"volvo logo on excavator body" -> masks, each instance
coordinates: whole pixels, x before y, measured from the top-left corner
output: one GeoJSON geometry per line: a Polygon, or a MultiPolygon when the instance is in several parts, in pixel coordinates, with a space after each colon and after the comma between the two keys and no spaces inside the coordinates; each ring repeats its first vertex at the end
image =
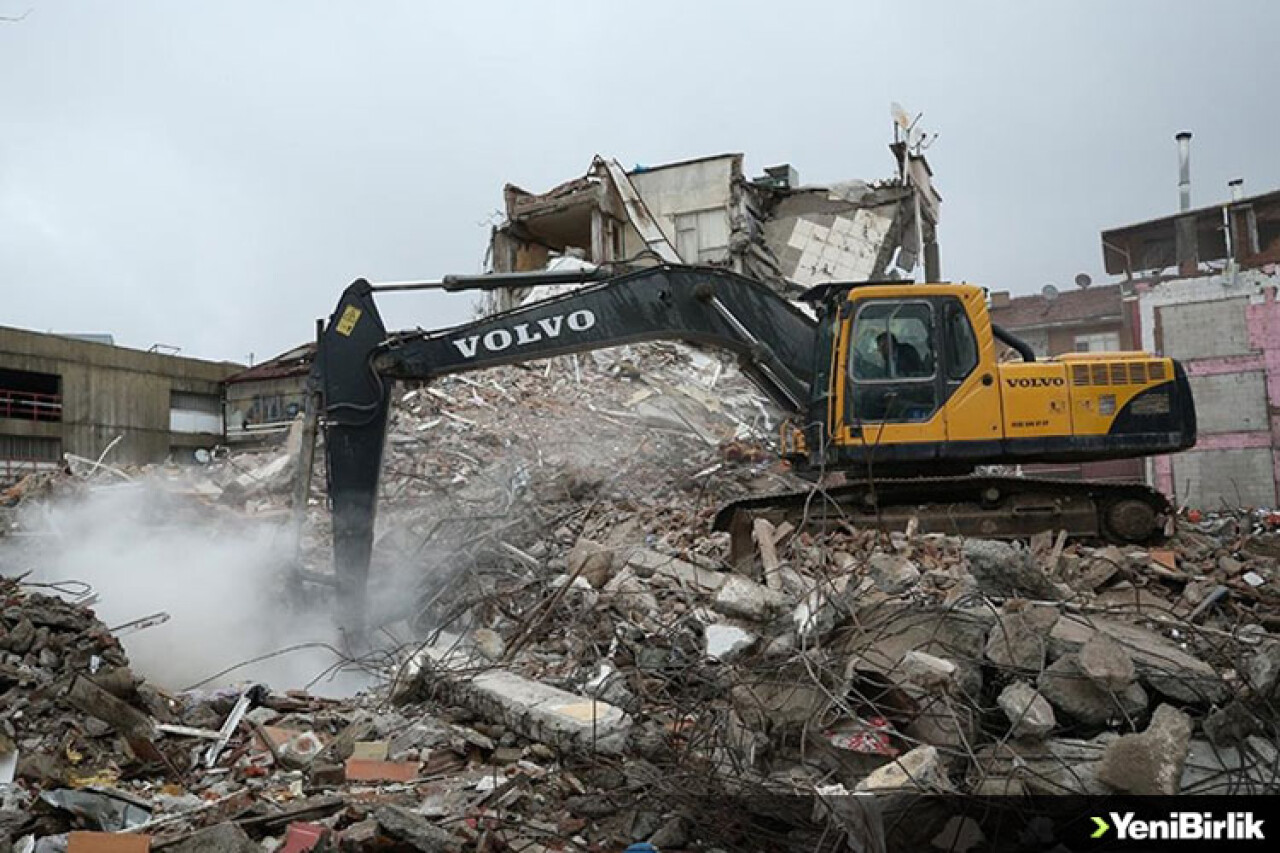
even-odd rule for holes
{"type": "Polygon", "coordinates": [[[1064,386],[1065,380],[1061,377],[1019,377],[1015,378],[1006,378],[1007,385],[1012,388],[1031,388],[1064,386]]]}
{"type": "Polygon", "coordinates": [[[596,325],[596,317],[591,310],[581,309],[570,313],[544,318],[531,323],[519,323],[507,328],[497,328],[487,332],[450,340],[464,358],[475,358],[482,347],[485,352],[497,353],[513,347],[526,346],[547,339],[557,338],[565,328],[572,332],[585,332],[596,325]]]}

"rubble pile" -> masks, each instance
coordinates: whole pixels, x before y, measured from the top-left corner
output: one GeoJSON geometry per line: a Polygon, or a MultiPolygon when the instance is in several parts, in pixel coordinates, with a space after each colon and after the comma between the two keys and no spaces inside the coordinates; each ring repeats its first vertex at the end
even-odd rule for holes
{"type": "MultiPolygon", "coordinates": [[[[5,748],[18,756],[0,815],[0,835],[50,838],[81,830],[145,833],[167,849],[274,849],[571,850],[614,851],[644,840],[664,851],[841,849],[962,849],[980,828],[949,808],[915,809],[909,822],[890,818],[912,794],[945,794],[952,805],[977,795],[1280,793],[1280,566],[1280,519],[1265,511],[1186,515],[1169,541],[1151,549],[1069,541],[1052,530],[1018,543],[915,533],[755,521],[753,561],[730,564],[726,535],[709,533],[709,518],[724,499],[799,485],[764,449],[777,421],[730,366],[684,347],[649,344],[616,354],[510,367],[398,391],[385,457],[376,569],[388,592],[375,620],[384,643],[338,663],[367,671],[376,687],[351,699],[325,699],[253,685],[172,693],[135,678],[112,634],[64,594],[6,580],[0,662],[5,748]]],[[[206,469],[203,501],[241,514],[287,513],[289,451],[221,458],[206,469]]],[[[300,581],[313,591],[325,588],[327,522],[319,490],[308,510],[300,581]]]]}

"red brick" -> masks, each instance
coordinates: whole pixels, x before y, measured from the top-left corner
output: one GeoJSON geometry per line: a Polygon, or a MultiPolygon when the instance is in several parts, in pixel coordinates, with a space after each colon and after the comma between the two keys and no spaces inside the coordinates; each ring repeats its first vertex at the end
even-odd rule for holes
{"type": "Polygon", "coordinates": [[[419,777],[419,762],[398,762],[351,758],[346,761],[345,768],[346,781],[369,781],[408,782],[419,777]]]}
{"type": "Polygon", "coordinates": [[[76,831],[70,833],[68,839],[67,853],[146,853],[150,850],[151,836],[136,834],[123,834],[100,832],[82,832],[76,831]]]}

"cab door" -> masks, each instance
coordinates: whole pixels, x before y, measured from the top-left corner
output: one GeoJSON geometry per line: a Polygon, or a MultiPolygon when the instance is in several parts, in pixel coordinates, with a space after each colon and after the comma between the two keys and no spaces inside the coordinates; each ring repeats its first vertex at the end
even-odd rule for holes
{"type": "Polygon", "coordinates": [[[917,444],[931,456],[945,436],[945,420],[941,413],[944,391],[939,370],[937,342],[938,322],[935,301],[924,296],[912,298],[863,298],[855,301],[854,315],[843,331],[844,356],[847,364],[843,386],[844,437],[847,443],[886,447],[917,444]]]}
{"type": "Polygon", "coordinates": [[[989,443],[1003,440],[1002,402],[998,380],[995,345],[985,307],[978,301],[981,297],[971,296],[964,300],[956,297],[945,297],[939,300],[940,326],[945,402],[946,431],[951,453],[962,455],[986,455],[999,449],[989,443]]]}

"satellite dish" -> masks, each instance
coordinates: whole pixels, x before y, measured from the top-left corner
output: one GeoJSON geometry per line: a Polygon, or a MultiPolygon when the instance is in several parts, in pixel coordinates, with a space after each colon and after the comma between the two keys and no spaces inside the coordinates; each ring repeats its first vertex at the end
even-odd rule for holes
{"type": "Polygon", "coordinates": [[[898,102],[892,102],[890,108],[891,117],[896,125],[905,133],[909,131],[912,121],[909,115],[903,107],[898,102]]]}
{"type": "Polygon", "coordinates": [[[194,457],[197,462],[201,464],[208,464],[211,460],[211,455],[207,449],[199,448],[194,451],[194,457]]]}
{"type": "Polygon", "coordinates": [[[1041,294],[1045,300],[1051,302],[1057,299],[1059,295],[1059,290],[1054,284],[1046,284],[1042,289],[1041,294]]]}
{"type": "Polygon", "coordinates": [[[1076,285],[1081,289],[1087,289],[1092,283],[1091,277],[1086,273],[1081,273],[1076,275],[1074,280],[1076,285]]]}

